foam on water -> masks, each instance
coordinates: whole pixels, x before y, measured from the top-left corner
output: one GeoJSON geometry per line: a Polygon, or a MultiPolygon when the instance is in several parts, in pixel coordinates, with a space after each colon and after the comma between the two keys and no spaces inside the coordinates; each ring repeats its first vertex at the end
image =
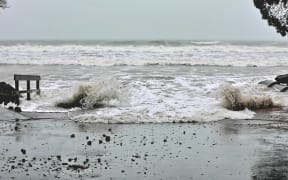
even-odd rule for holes
{"type": "MultiPolygon", "coordinates": [[[[139,87],[131,90],[130,99],[130,105],[127,106],[99,109],[97,111],[80,113],[81,114],[71,114],[71,119],[76,121],[87,122],[117,123],[155,123],[178,122],[206,122],[219,120],[227,118],[232,118],[236,119],[243,118],[250,118],[255,114],[251,111],[246,110],[246,112],[236,112],[230,111],[222,107],[220,102],[215,97],[205,97],[203,94],[198,96],[195,94],[185,94],[180,90],[171,92],[171,95],[167,94],[162,90],[156,89],[152,90],[144,86],[139,85],[139,87]]],[[[176,87],[168,87],[169,91],[176,87]]]]}
{"type": "Polygon", "coordinates": [[[120,103],[125,101],[124,94],[124,90],[120,84],[116,80],[110,79],[112,80],[108,80],[96,83],[97,84],[92,84],[80,85],[77,90],[78,91],[73,94],[73,96],[59,101],[57,104],[58,107],[62,107],[64,106],[69,108],[74,107],[80,107],[83,109],[93,109],[100,106],[109,105],[116,105],[120,103]]]}
{"type": "Polygon", "coordinates": [[[286,44],[279,46],[273,46],[273,44],[267,44],[258,46],[238,43],[233,44],[216,42],[192,42],[181,45],[167,45],[163,46],[162,43],[155,43],[135,45],[131,44],[116,44],[68,44],[53,45],[45,44],[0,44],[0,64],[42,64],[75,65],[92,66],[143,65],[188,65],[193,66],[197,65],[220,66],[277,66],[286,65],[288,54],[288,50],[286,44]]]}
{"type": "Polygon", "coordinates": [[[263,96],[257,95],[257,96],[249,94],[245,95],[241,93],[239,89],[236,88],[230,84],[223,84],[220,88],[220,93],[223,100],[223,106],[228,109],[231,110],[237,111],[245,109],[245,108],[253,110],[261,109],[265,109],[281,107],[281,105],[274,102],[274,101],[271,97],[267,96],[263,96]]]}
{"type": "MultiPolygon", "coordinates": [[[[130,105],[128,106],[117,107],[98,109],[97,111],[76,112],[70,113],[70,118],[75,121],[85,122],[106,123],[158,123],[181,122],[206,122],[222,120],[226,118],[237,119],[249,119],[254,116],[255,112],[247,109],[240,111],[232,111],[223,106],[223,100],[216,91],[223,89],[221,83],[207,88],[203,91],[203,87],[196,87],[186,86],[188,82],[182,82],[183,86],[177,89],[174,85],[167,86],[168,90],[161,89],[151,89],[139,84],[137,88],[131,90],[130,99],[130,105]],[[211,93],[212,89],[215,93],[211,93]],[[172,93],[169,95],[171,93],[165,93],[168,91],[172,93]]],[[[243,85],[239,84],[234,84],[238,87],[239,92],[243,93],[242,97],[248,101],[247,98],[253,99],[257,93],[257,97],[270,98],[277,104],[285,106],[280,100],[281,99],[287,102],[288,99],[283,94],[273,93],[263,91],[263,87],[260,85],[243,85]]],[[[184,81],[182,79],[177,81],[184,81]]]]}
{"type": "MultiPolygon", "coordinates": [[[[200,74],[195,74],[191,75],[189,71],[185,72],[178,72],[179,67],[169,68],[171,72],[166,72],[168,69],[162,69],[155,73],[152,68],[148,68],[148,73],[138,66],[139,71],[121,72],[118,78],[106,79],[100,79],[97,81],[84,82],[80,79],[77,84],[73,81],[54,81],[46,80],[49,85],[46,84],[42,90],[41,96],[33,95],[32,101],[22,101],[22,107],[23,111],[41,112],[68,112],[70,119],[75,121],[95,123],[157,123],[180,122],[206,122],[222,120],[226,118],[237,119],[248,119],[253,117],[256,112],[246,109],[239,111],[232,111],[223,106],[223,96],[218,95],[223,87],[223,81],[229,81],[243,97],[251,97],[258,96],[271,98],[275,104],[279,104],[283,106],[287,105],[288,99],[285,94],[274,91],[262,85],[257,84],[263,77],[258,78],[237,74],[237,76],[223,75],[206,75],[201,72],[206,67],[197,67],[196,69],[200,74]],[[65,109],[57,107],[54,105],[61,100],[73,97],[73,94],[79,92],[79,86],[82,86],[88,95],[83,103],[85,111],[79,108],[65,109]],[[98,103],[100,98],[104,107],[94,109],[93,104],[98,103]]],[[[80,69],[74,69],[76,71],[87,72],[80,69]]],[[[118,68],[123,71],[126,68],[118,68]]]]}
{"type": "Polygon", "coordinates": [[[12,73],[41,74],[41,96],[33,95],[32,101],[25,101],[23,96],[21,106],[23,111],[42,112],[67,112],[72,120],[84,122],[119,123],[137,123],[194,122],[205,122],[222,120],[226,118],[239,119],[253,118],[255,112],[246,109],[237,112],[226,109],[223,103],[223,93],[221,97],[218,93],[224,82],[230,82],[247,102],[256,97],[269,97],[276,104],[287,106],[288,99],[285,95],[257,84],[266,78],[271,79],[279,73],[286,73],[288,52],[287,44],[271,44],[253,43],[255,44],[212,42],[156,42],[144,43],[138,42],[73,44],[69,43],[52,44],[46,43],[10,44],[0,43],[0,76],[9,81],[12,73]],[[63,109],[55,106],[57,102],[71,98],[75,93],[79,92],[79,86],[81,86],[80,91],[87,95],[81,100],[82,108],[63,109]],[[100,102],[104,107],[95,109],[94,105],[100,102]],[[51,66],[38,66],[47,64],[51,66]]]}

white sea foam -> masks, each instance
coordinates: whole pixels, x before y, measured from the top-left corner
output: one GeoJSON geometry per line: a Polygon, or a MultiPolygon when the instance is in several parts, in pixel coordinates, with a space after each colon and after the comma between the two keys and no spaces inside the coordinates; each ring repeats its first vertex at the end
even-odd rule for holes
{"type": "MultiPolygon", "coordinates": [[[[224,81],[230,82],[245,96],[270,96],[275,102],[285,106],[288,100],[285,94],[274,91],[262,85],[257,84],[263,76],[256,78],[254,73],[251,77],[246,75],[250,68],[241,68],[246,71],[241,75],[237,74],[231,77],[229,73],[236,73],[228,70],[231,68],[226,68],[228,75],[216,70],[215,72],[209,71],[212,68],[204,67],[185,68],[191,71],[178,71],[184,69],[180,65],[175,67],[163,68],[155,68],[132,67],[133,71],[128,67],[119,68],[117,82],[114,78],[108,79],[103,79],[97,74],[102,72],[95,71],[91,77],[98,76],[99,80],[95,81],[83,82],[81,78],[77,81],[53,81],[48,79],[43,83],[44,87],[41,92],[40,96],[33,94],[31,101],[25,101],[24,96],[21,104],[23,111],[44,112],[68,112],[71,120],[83,122],[98,123],[157,123],[180,122],[206,122],[222,120],[226,118],[237,119],[248,119],[253,117],[255,112],[249,110],[237,111],[237,112],[226,109],[222,104],[222,100],[217,93],[224,81]],[[79,92],[77,87],[84,85],[88,85],[86,89],[89,95],[85,101],[86,110],[81,110],[80,108],[66,109],[55,107],[55,103],[67,98],[71,98],[75,92],[79,92]],[[110,97],[103,101],[104,107],[95,109],[91,108],[94,103],[99,101],[99,97],[110,97]],[[192,70],[198,72],[198,76],[196,73],[190,74],[192,70]],[[130,71],[120,72],[126,69],[130,71]]],[[[77,67],[74,71],[86,73],[87,70],[77,67]]],[[[56,78],[53,75],[52,79],[56,78]]]]}
{"type": "Polygon", "coordinates": [[[287,65],[288,49],[283,46],[250,46],[243,44],[223,44],[216,42],[199,42],[197,46],[197,41],[184,46],[171,46],[149,45],[136,46],[134,45],[123,45],[119,46],[113,45],[78,45],[68,44],[55,46],[51,45],[35,45],[31,44],[9,45],[0,45],[0,64],[50,64],[67,65],[102,66],[125,65],[189,65],[193,66],[198,65],[221,66],[276,66],[287,65]]]}
{"type": "Polygon", "coordinates": [[[232,111],[223,107],[222,100],[216,93],[225,81],[233,84],[243,96],[248,97],[257,96],[270,97],[274,102],[283,106],[288,106],[288,99],[285,95],[257,84],[260,80],[272,79],[279,73],[286,73],[288,52],[286,45],[277,46],[234,44],[228,44],[217,42],[200,43],[190,42],[184,45],[166,45],[161,42],[154,42],[150,44],[133,45],[129,44],[113,45],[90,44],[80,45],[63,44],[59,45],[40,44],[0,45],[0,74],[3,79],[11,81],[11,72],[41,74],[41,95],[32,94],[32,101],[26,101],[24,96],[21,101],[22,111],[43,112],[68,112],[71,119],[75,121],[88,122],[117,123],[148,123],[183,122],[204,122],[215,121],[227,118],[238,119],[245,119],[252,118],[255,113],[249,110],[237,111],[232,111]],[[56,107],[55,103],[73,96],[79,89],[80,85],[87,85],[83,89],[87,95],[82,101],[85,111],[79,108],[65,109],[56,107]],[[103,108],[93,109],[92,105],[101,101],[103,108]],[[23,66],[18,64],[29,64],[29,66],[23,66]],[[39,65],[51,64],[49,66],[37,66],[39,65]],[[69,64],[84,65],[76,66],[69,64]]]}
{"type": "Polygon", "coordinates": [[[127,98],[124,98],[125,93],[126,94],[124,89],[119,82],[113,79],[109,79],[111,80],[107,80],[100,82],[92,84],[93,83],[83,85],[83,84],[79,86],[77,90],[73,95],[72,97],[69,97],[58,102],[57,101],[57,106],[62,107],[68,108],[75,107],[79,107],[79,106],[83,109],[93,109],[100,106],[109,105],[117,105],[122,102],[126,101],[127,98]]]}
{"type": "MultiPolygon", "coordinates": [[[[208,88],[204,91],[202,87],[193,87],[189,86],[188,82],[181,78],[181,80],[176,80],[174,85],[166,85],[165,89],[151,89],[140,84],[137,84],[135,89],[131,90],[130,99],[130,105],[128,106],[99,109],[96,111],[80,112],[71,113],[70,118],[75,121],[101,123],[160,123],[183,122],[207,122],[221,120],[226,118],[239,119],[245,119],[252,118],[255,114],[253,111],[247,110],[237,112],[228,110],[221,106],[221,102],[214,95],[208,92],[215,87],[208,88]]],[[[163,86],[160,83],[159,86],[163,86]]]]}
{"type": "Polygon", "coordinates": [[[223,104],[224,107],[231,110],[237,111],[245,109],[245,108],[254,110],[261,109],[266,109],[270,108],[281,107],[282,105],[275,102],[270,96],[264,95],[258,95],[244,94],[237,88],[228,83],[221,86],[220,87],[220,92],[223,104]]]}

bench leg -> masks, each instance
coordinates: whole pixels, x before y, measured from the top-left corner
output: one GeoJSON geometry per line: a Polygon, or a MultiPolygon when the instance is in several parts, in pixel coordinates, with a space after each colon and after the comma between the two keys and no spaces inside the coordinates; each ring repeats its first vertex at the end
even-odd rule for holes
{"type": "Polygon", "coordinates": [[[19,91],[19,81],[17,80],[15,80],[15,90],[18,91],[19,91]]]}
{"type": "Polygon", "coordinates": [[[30,91],[30,80],[27,80],[27,100],[31,100],[30,91]]]}
{"type": "Polygon", "coordinates": [[[37,95],[40,95],[40,81],[38,79],[36,82],[37,95]]]}

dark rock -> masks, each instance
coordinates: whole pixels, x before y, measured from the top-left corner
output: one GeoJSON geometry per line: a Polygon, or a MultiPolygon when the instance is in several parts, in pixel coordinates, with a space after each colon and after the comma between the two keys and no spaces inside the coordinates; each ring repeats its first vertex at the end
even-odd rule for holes
{"type": "Polygon", "coordinates": [[[90,167],[81,165],[74,164],[70,165],[68,165],[67,168],[67,170],[71,170],[76,171],[87,169],[90,167]]]}
{"type": "Polygon", "coordinates": [[[279,83],[288,84],[288,74],[283,74],[285,75],[280,75],[275,78],[275,80],[279,83]]]}
{"type": "Polygon", "coordinates": [[[110,142],[110,136],[106,136],[105,138],[106,142],[110,142]]]}
{"type": "Polygon", "coordinates": [[[92,145],[92,141],[88,141],[87,144],[87,145],[91,146],[92,145]]]}
{"type": "Polygon", "coordinates": [[[61,161],[61,155],[58,155],[56,156],[57,160],[61,161]]]}
{"type": "Polygon", "coordinates": [[[70,136],[71,138],[75,138],[75,134],[71,134],[70,136]]]}
{"type": "Polygon", "coordinates": [[[21,149],[21,153],[25,155],[26,154],[26,150],[25,149],[21,149]]]}
{"type": "Polygon", "coordinates": [[[14,108],[14,111],[17,112],[22,112],[21,108],[17,106],[17,107],[14,108]]]}
{"type": "Polygon", "coordinates": [[[14,103],[18,105],[20,104],[20,102],[19,97],[20,99],[19,93],[17,93],[17,91],[10,85],[4,82],[0,82],[0,104],[4,103],[6,105],[10,102],[14,103]]]}
{"type": "Polygon", "coordinates": [[[132,157],[136,158],[140,158],[142,157],[138,154],[133,155],[132,157]]]}
{"type": "Polygon", "coordinates": [[[14,107],[10,106],[9,105],[8,110],[13,110],[13,108],[14,107]]]}

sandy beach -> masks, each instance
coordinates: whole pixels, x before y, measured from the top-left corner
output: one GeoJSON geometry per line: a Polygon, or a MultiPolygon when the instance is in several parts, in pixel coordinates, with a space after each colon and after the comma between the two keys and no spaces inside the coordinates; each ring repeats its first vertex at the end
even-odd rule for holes
{"type": "Polygon", "coordinates": [[[238,120],[228,119],[216,122],[204,123],[124,124],[79,123],[69,120],[65,113],[22,113],[16,117],[15,113],[8,111],[4,112],[6,118],[11,118],[5,120],[1,118],[0,139],[1,146],[0,153],[0,179],[125,179],[203,179],[237,179],[241,180],[248,179],[286,179],[288,171],[286,166],[287,162],[287,149],[286,145],[287,139],[286,133],[287,129],[287,110],[260,112],[251,120],[238,120]]]}

